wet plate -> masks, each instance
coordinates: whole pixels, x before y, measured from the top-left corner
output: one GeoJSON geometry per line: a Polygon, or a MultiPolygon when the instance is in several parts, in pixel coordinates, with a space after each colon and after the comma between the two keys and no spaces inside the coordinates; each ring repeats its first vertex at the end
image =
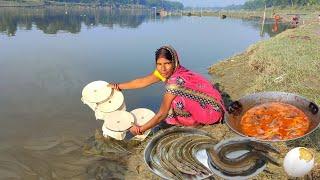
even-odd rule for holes
{"type": "Polygon", "coordinates": [[[104,120],[103,129],[105,128],[115,132],[122,132],[127,130],[131,127],[134,122],[134,115],[129,112],[125,111],[114,111],[104,116],[104,120]]]}
{"type": "MultiPolygon", "coordinates": [[[[141,126],[148,122],[149,121],[154,117],[155,113],[149,109],[145,108],[138,108],[133,110],[130,112],[134,115],[135,119],[135,124],[141,126]]],[[[144,140],[148,135],[151,131],[150,129],[146,131],[141,135],[137,135],[133,138],[139,140],[144,140]]]]}
{"type": "Polygon", "coordinates": [[[83,88],[82,92],[82,96],[85,101],[91,103],[95,103],[103,101],[111,96],[112,90],[110,87],[107,87],[108,83],[104,81],[95,81],[88,84],[83,88]]]}
{"type": "Polygon", "coordinates": [[[105,113],[109,113],[117,110],[121,110],[124,104],[124,96],[122,92],[115,90],[113,90],[109,98],[108,98],[104,101],[97,105],[97,110],[105,113]]]}
{"type": "MultiPolygon", "coordinates": [[[[208,165],[211,171],[216,175],[224,179],[233,180],[238,180],[247,179],[255,176],[262,172],[266,167],[266,162],[263,161],[260,166],[259,168],[258,168],[250,174],[245,176],[231,176],[222,172],[213,165],[210,163],[208,163],[208,165]]],[[[222,145],[231,141],[237,141],[239,142],[243,140],[247,140],[250,139],[254,140],[254,138],[236,137],[221,141],[213,148],[216,150],[218,150],[222,145]]],[[[246,150],[237,150],[225,155],[229,158],[236,158],[248,152],[250,152],[246,150]]],[[[208,161],[208,156],[206,153],[207,163],[208,161]]]]}

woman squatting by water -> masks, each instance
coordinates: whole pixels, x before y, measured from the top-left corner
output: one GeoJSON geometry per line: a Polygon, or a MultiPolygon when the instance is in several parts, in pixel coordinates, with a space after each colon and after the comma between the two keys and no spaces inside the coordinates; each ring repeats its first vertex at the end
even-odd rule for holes
{"type": "Polygon", "coordinates": [[[115,84],[109,84],[108,86],[118,90],[123,90],[143,88],[155,83],[161,82],[165,83],[165,92],[159,110],[153,118],[145,124],[141,126],[134,125],[130,128],[130,132],[133,136],[142,134],[146,131],[150,129],[154,132],[162,127],[169,127],[173,125],[184,126],[210,125],[219,122],[223,119],[225,108],[223,103],[221,94],[219,92],[210,82],[200,75],[187,69],[180,64],[178,55],[174,48],[168,45],[166,45],[159,48],[155,53],[156,68],[153,72],[146,76],[126,82],[115,84]]]}

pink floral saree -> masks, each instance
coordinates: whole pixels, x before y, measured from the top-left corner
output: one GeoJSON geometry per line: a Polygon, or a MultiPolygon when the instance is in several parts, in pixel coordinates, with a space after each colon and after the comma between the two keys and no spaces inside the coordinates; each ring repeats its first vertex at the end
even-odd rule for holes
{"type": "Polygon", "coordinates": [[[178,66],[174,73],[166,82],[166,92],[176,95],[176,97],[173,101],[168,115],[166,119],[166,123],[176,125],[191,126],[195,126],[201,124],[213,124],[222,120],[224,113],[224,107],[221,95],[214,87],[211,83],[200,75],[193,72],[181,66],[178,66]]]}
{"type": "Polygon", "coordinates": [[[189,70],[180,65],[178,55],[174,48],[173,49],[170,45],[161,47],[170,51],[175,65],[174,73],[165,81],[166,85],[166,93],[177,95],[171,104],[171,108],[165,121],[167,124],[189,126],[194,126],[202,124],[213,124],[222,120],[224,115],[225,110],[221,95],[217,89],[210,82],[200,75],[189,70]]]}

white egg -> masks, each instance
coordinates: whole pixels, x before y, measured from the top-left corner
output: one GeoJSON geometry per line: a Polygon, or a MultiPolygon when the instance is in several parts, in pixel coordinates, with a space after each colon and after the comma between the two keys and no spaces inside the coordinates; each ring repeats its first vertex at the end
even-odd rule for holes
{"type": "Polygon", "coordinates": [[[301,177],[305,175],[312,170],[312,169],[314,165],[314,156],[312,152],[306,148],[302,147],[298,147],[289,151],[286,155],[283,162],[284,169],[289,176],[296,177],[301,177]]]}

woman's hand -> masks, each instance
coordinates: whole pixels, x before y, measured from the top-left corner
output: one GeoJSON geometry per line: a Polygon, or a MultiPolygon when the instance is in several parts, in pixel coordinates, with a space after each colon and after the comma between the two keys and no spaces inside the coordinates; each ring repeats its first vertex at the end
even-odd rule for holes
{"type": "Polygon", "coordinates": [[[116,90],[121,91],[120,86],[119,88],[119,84],[115,83],[110,83],[106,86],[116,90]]]}
{"type": "Polygon", "coordinates": [[[134,125],[129,129],[131,133],[135,136],[136,135],[142,135],[143,133],[141,130],[141,126],[134,125]]]}

